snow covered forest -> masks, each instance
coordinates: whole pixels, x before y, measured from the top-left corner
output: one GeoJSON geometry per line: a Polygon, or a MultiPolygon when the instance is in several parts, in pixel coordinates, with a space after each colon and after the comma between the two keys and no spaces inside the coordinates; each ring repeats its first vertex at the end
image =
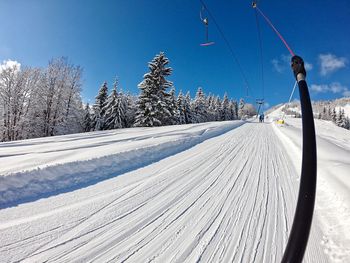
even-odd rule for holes
{"type": "MultiPolygon", "coordinates": [[[[138,87],[140,91],[138,95],[133,95],[120,89],[116,78],[110,91],[106,80],[100,87],[93,105],[83,103],[81,96],[82,86],[82,68],[68,62],[67,58],[52,59],[46,68],[21,67],[18,62],[9,60],[2,63],[0,69],[0,141],[10,141],[24,139],[85,132],[142,126],[146,127],[232,120],[253,116],[258,113],[252,104],[245,103],[243,99],[238,100],[230,99],[226,93],[223,98],[212,94],[206,95],[203,89],[199,87],[193,99],[189,92],[185,93],[181,90],[176,93],[174,84],[167,79],[172,73],[172,68],[168,66],[170,60],[160,51],[148,65],[149,71],[144,76],[138,87]]],[[[314,116],[319,119],[329,120],[338,126],[350,130],[350,99],[344,98],[339,100],[313,102],[314,116]]],[[[300,117],[300,107],[299,102],[293,102],[283,108],[285,114],[300,117]]]]}
{"type": "Polygon", "coordinates": [[[10,60],[4,61],[0,68],[0,141],[7,141],[101,130],[105,130],[138,126],[157,126],[231,120],[255,115],[256,111],[254,106],[250,104],[245,104],[243,98],[238,102],[229,98],[226,93],[222,99],[209,93],[207,97],[202,88],[198,88],[195,98],[191,98],[190,92],[183,94],[181,90],[176,96],[174,84],[166,78],[172,74],[172,68],[168,67],[169,61],[162,51],[148,64],[149,72],[144,75],[143,80],[139,85],[140,93],[137,97],[118,88],[118,79],[114,81],[113,87],[110,93],[107,82],[103,83],[98,92],[93,105],[83,104],[81,96],[82,82],[82,67],[68,63],[67,58],[52,59],[46,68],[21,67],[20,63],[10,60]]]}
{"type": "Polygon", "coordinates": [[[202,88],[199,87],[193,99],[188,91],[185,95],[181,90],[176,97],[174,84],[165,78],[172,74],[172,68],[168,67],[169,60],[162,51],[148,64],[149,72],[143,76],[143,80],[138,86],[140,90],[140,95],[136,97],[124,92],[118,88],[118,81],[116,78],[112,90],[108,96],[108,83],[104,82],[99,91],[93,106],[86,104],[83,123],[84,131],[105,130],[138,126],[148,127],[181,124],[199,123],[211,121],[217,121],[234,120],[239,119],[245,116],[251,116],[257,114],[254,106],[250,104],[245,104],[243,98],[238,102],[229,98],[226,93],[222,99],[218,96],[210,94],[206,96],[202,88]]]}
{"type": "Polygon", "coordinates": [[[73,133],[82,131],[82,119],[83,113],[81,96],[80,98],[82,71],[81,67],[69,64],[67,58],[60,58],[51,60],[46,68],[39,68],[23,67],[17,62],[9,60],[3,62],[0,68],[0,141],[8,141],[73,133]]]}
{"type": "MultiPolygon", "coordinates": [[[[314,115],[314,117],[318,119],[332,121],[336,125],[343,128],[350,130],[350,98],[341,98],[339,99],[323,101],[317,101],[312,103],[314,115]]],[[[285,105],[282,111],[286,113],[284,114],[291,115],[297,117],[301,117],[301,112],[300,105],[299,101],[295,101],[291,103],[286,105],[285,105]]]]}

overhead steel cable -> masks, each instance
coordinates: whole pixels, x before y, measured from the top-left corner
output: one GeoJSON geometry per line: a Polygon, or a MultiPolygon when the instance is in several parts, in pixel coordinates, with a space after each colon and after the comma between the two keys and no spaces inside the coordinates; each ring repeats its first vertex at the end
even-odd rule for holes
{"type": "Polygon", "coordinates": [[[275,27],[270,20],[259,8],[256,3],[257,2],[253,2],[253,8],[257,10],[267,22],[269,25],[274,31],[280,39],[284,44],[288,50],[290,52],[291,56],[295,56],[295,54],[290,47],[286,41],[283,37],[275,27]]]}
{"type": "Polygon", "coordinates": [[[252,90],[249,85],[247,78],[239,61],[230,43],[223,32],[223,31],[217,22],[214,16],[209,9],[203,0],[200,0],[200,1],[202,5],[206,10],[208,14],[211,18],[220,34],[228,48],[232,57],[236,64],[240,72],[241,76],[244,81],[245,85],[246,85],[247,95],[248,97],[248,92],[249,90],[251,94],[253,97],[253,93],[252,90]]]}
{"type": "Polygon", "coordinates": [[[257,12],[256,13],[256,8],[255,10],[255,14],[257,29],[258,38],[260,53],[261,71],[262,90],[262,100],[266,99],[265,98],[265,89],[264,72],[263,54],[262,41],[260,25],[257,12]]]}

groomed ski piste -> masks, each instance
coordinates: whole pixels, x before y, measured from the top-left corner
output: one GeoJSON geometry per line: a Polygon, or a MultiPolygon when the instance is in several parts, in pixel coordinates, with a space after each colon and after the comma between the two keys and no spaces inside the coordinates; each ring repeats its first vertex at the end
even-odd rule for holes
{"type": "MultiPolygon", "coordinates": [[[[219,122],[152,128],[134,128],[0,143],[0,262],[201,262],[280,262],[292,224],[299,184],[301,153],[301,120],[286,117],[286,125],[278,125],[272,120],[280,114],[279,109],[269,115],[265,123],[259,123],[255,120],[219,122]]],[[[350,262],[350,132],[329,122],[315,120],[318,146],[318,183],[316,204],[312,227],[304,262],[350,262]]]]}

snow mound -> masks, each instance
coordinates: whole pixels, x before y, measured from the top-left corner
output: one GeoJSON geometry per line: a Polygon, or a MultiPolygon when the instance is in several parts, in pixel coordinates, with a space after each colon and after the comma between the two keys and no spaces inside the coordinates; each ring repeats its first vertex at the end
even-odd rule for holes
{"type": "Polygon", "coordinates": [[[207,123],[200,125],[186,125],[166,127],[125,129],[112,132],[90,133],[77,135],[73,141],[68,140],[71,136],[64,136],[24,141],[18,142],[14,145],[10,143],[2,143],[3,149],[0,154],[7,150],[8,156],[4,155],[3,159],[8,159],[9,164],[18,162],[28,155],[24,169],[15,171],[15,167],[7,164],[7,170],[3,168],[0,175],[0,207],[6,207],[22,202],[29,201],[93,184],[99,181],[120,175],[126,172],[146,166],[152,163],[190,148],[208,139],[225,133],[243,124],[242,120],[217,123],[207,123]],[[101,138],[97,145],[91,146],[88,136],[92,136],[95,142],[98,134],[107,137],[102,143],[101,138]],[[45,151],[39,152],[36,147],[41,148],[45,146],[45,151]],[[75,144],[79,144],[79,150],[75,149],[75,144]],[[132,132],[137,134],[128,135],[132,132]],[[54,161],[46,162],[53,159],[54,161]],[[6,145],[10,150],[6,149],[6,145]]]}

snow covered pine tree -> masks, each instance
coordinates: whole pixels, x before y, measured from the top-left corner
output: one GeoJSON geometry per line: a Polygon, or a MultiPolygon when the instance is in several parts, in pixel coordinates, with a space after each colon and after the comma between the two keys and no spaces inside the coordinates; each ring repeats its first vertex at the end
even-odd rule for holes
{"type": "Polygon", "coordinates": [[[227,93],[225,93],[224,96],[221,106],[221,120],[223,121],[230,120],[231,118],[231,116],[229,106],[229,101],[227,93]]]}
{"type": "Polygon", "coordinates": [[[208,107],[205,95],[201,87],[199,87],[197,91],[196,96],[192,104],[192,111],[194,115],[194,119],[196,123],[199,123],[206,122],[208,118],[207,117],[207,111],[208,107]]]}
{"type": "Polygon", "coordinates": [[[170,124],[169,122],[173,117],[171,107],[171,95],[167,93],[167,89],[173,87],[173,83],[165,79],[165,77],[171,75],[172,69],[166,66],[169,62],[168,58],[166,58],[163,52],[160,52],[148,65],[150,72],[144,75],[144,79],[138,86],[141,91],[138,99],[136,103],[137,107],[135,122],[134,126],[145,126],[149,127],[170,124]]]}
{"type": "Polygon", "coordinates": [[[112,129],[123,128],[126,110],[125,105],[122,100],[122,94],[117,91],[118,84],[118,80],[116,79],[113,86],[113,89],[110,95],[107,100],[107,102],[105,108],[105,125],[106,129],[112,129]]]}
{"type": "Polygon", "coordinates": [[[177,101],[177,105],[178,109],[177,108],[178,114],[178,124],[184,124],[186,123],[185,114],[185,99],[181,90],[180,91],[178,95],[177,101]]]}
{"type": "Polygon", "coordinates": [[[94,130],[103,130],[105,125],[105,106],[107,101],[108,95],[108,91],[107,82],[104,82],[100,89],[98,94],[95,99],[95,103],[93,106],[94,113],[93,116],[92,126],[94,130]]]}
{"type": "Polygon", "coordinates": [[[185,122],[186,124],[193,123],[193,114],[191,110],[191,98],[189,90],[186,94],[186,96],[184,102],[184,112],[185,122]]]}
{"type": "Polygon", "coordinates": [[[91,131],[91,119],[90,106],[88,102],[85,106],[84,110],[84,114],[83,125],[84,132],[88,132],[91,131]]]}
{"type": "Polygon", "coordinates": [[[243,119],[241,118],[244,117],[244,109],[245,103],[243,99],[241,98],[239,102],[238,117],[239,119],[243,119]]]}

